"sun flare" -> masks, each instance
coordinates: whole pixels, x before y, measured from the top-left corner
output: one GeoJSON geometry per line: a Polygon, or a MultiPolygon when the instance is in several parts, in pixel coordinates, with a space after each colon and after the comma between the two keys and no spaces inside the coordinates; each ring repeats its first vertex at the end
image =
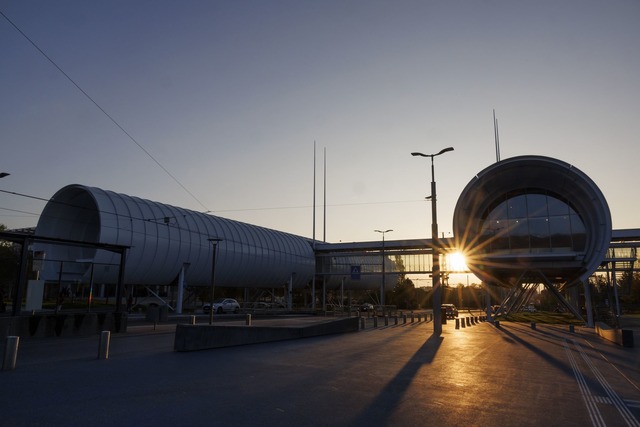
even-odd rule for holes
{"type": "Polygon", "coordinates": [[[446,255],[447,259],[446,258],[447,266],[448,271],[467,271],[468,269],[466,262],[465,255],[461,252],[453,252],[446,255]]]}

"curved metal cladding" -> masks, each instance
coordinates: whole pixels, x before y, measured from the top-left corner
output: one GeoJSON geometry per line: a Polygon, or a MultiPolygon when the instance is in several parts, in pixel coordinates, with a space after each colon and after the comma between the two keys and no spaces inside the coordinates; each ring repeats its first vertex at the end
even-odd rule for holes
{"type": "Polygon", "coordinates": [[[504,286],[511,286],[528,280],[528,275],[543,275],[551,282],[572,285],[592,274],[604,258],[611,239],[612,225],[609,207],[602,193],[591,179],[578,169],[563,161],[541,156],[522,156],[504,160],[488,167],[476,175],[463,190],[454,210],[453,226],[456,243],[466,254],[468,267],[483,281],[504,286]]]}
{"type": "MultiPolygon", "coordinates": [[[[281,287],[293,279],[293,287],[303,287],[311,281],[315,267],[314,252],[308,239],[290,234],[96,188],[79,185],[70,185],[59,190],[45,206],[36,229],[36,235],[87,242],[129,246],[127,253],[125,271],[125,284],[168,284],[176,279],[184,263],[189,263],[185,278],[188,285],[210,285],[214,243],[209,239],[222,239],[217,244],[217,257],[215,273],[216,286],[243,287],[281,287]]],[[[46,260],[90,260],[97,265],[116,265],[112,267],[95,268],[94,281],[114,281],[120,255],[100,249],[45,245],[46,260]]],[[[65,275],[88,276],[89,263],[75,265],[75,272],[66,265],[64,269],[65,275]]],[[[57,272],[45,271],[49,280],[57,279],[57,272]]]]}

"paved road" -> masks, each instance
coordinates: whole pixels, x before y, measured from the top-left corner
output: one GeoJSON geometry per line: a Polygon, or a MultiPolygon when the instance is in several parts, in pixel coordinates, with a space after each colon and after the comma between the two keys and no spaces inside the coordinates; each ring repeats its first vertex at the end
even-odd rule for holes
{"type": "Polygon", "coordinates": [[[590,329],[578,328],[571,334],[566,326],[539,326],[533,331],[528,325],[503,323],[499,329],[487,323],[456,330],[454,321],[444,326],[442,337],[432,338],[432,324],[422,322],[371,328],[349,334],[186,353],[173,352],[173,325],[131,327],[127,334],[113,335],[109,360],[96,360],[98,338],[25,340],[21,342],[17,369],[0,373],[0,426],[114,426],[183,426],[202,425],[225,426],[447,426],[640,426],[640,349],[623,348],[597,338],[590,329]]]}

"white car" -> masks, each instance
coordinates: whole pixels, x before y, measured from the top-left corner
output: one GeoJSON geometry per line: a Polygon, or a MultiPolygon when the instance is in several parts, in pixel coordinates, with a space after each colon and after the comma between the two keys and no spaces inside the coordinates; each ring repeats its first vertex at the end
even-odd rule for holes
{"type": "MultiPolygon", "coordinates": [[[[218,314],[227,313],[239,313],[240,309],[240,305],[235,299],[227,298],[222,298],[214,300],[213,305],[214,312],[218,314]]],[[[202,308],[204,313],[209,313],[211,307],[211,303],[205,303],[202,308]]]]}

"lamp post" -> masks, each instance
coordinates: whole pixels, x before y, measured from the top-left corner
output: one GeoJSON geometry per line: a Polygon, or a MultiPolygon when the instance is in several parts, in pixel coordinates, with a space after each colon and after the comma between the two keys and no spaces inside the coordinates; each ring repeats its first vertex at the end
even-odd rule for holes
{"type": "Polygon", "coordinates": [[[10,175],[9,173],[4,172],[0,172],[0,178],[3,178],[10,175]]]}
{"type": "Polygon", "coordinates": [[[213,247],[212,261],[211,278],[210,312],[209,315],[209,325],[213,325],[214,311],[214,305],[215,279],[215,272],[217,253],[217,244],[224,239],[216,238],[211,238],[207,240],[212,243],[213,247]]]}
{"type": "Polygon", "coordinates": [[[433,285],[432,297],[434,329],[434,336],[439,336],[442,332],[441,296],[442,292],[440,281],[440,244],[438,238],[437,207],[436,186],[434,168],[434,157],[438,156],[447,152],[455,150],[453,147],[447,147],[434,154],[425,154],[418,152],[412,152],[411,156],[428,157],[431,159],[431,195],[427,198],[430,198],[432,203],[432,241],[433,249],[432,253],[433,263],[432,271],[433,285]]]}
{"type": "Polygon", "coordinates": [[[380,230],[374,230],[374,232],[382,233],[382,276],[381,291],[381,295],[380,300],[383,311],[384,312],[385,299],[384,295],[385,291],[385,233],[393,231],[392,229],[382,231],[380,230]]]}

